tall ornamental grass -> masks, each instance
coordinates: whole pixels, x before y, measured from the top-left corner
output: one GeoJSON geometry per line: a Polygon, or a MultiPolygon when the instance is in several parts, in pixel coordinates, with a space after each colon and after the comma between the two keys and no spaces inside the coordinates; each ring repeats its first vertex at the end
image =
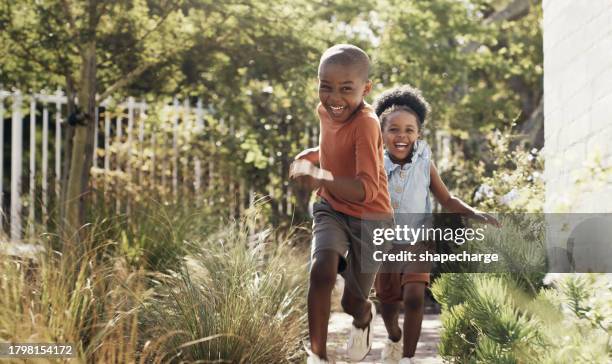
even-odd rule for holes
{"type": "MultiPolygon", "coordinates": [[[[216,361],[238,363],[280,363],[301,359],[301,343],[306,331],[305,316],[306,253],[294,247],[296,239],[295,232],[282,233],[267,226],[256,208],[249,210],[245,218],[216,225],[209,224],[219,216],[209,218],[200,210],[190,211],[184,206],[152,205],[147,211],[143,206],[139,216],[122,220],[101,215],[83,229],[78,242],[69,241],[50,234],[41,236],[37,244],[45,249],[29,258],[0,254],[0,341],[74,343],[77,349],[76,363],[152,363],[216,361]]],[[[55,358],[39,362],[57,362],[55,358]]]]}
{"type": "Polygon", "coordinates": [[[156,290],[160,293],[147,305],[145,317],[147,327],[153,327],[158,336],[167,333],[174,333],[162,346],[169,355],[163,359],[173,362],[212,361],[239,363],[286,363],[298,360],[302,354],[302,340],[306,334],[305,293],[307,272],[305,253],[292,246],[292,232],[284,236],[271,230],[257,229],[257,214],[250,211],[244,219],[232,222],[216,233],[191,243],[193,253],[186,258],[186,264],[178,271],[160,282],[156,290]]]}

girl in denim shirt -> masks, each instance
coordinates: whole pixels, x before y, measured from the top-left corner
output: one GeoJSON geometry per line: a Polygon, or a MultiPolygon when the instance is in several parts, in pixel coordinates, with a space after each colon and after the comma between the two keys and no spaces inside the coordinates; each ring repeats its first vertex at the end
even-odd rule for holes
{"type": "MultiPolygon", "coordinates": [[[[499,226],[498,221],[492,216],[474,209],[458,198],[451,195],[440,177],[431,157],[431,150],[425,141],[421,139],[422,129],[429,111],[429,105],[418,89],[406,85],[384,92],[375,103],[375,112],[379,116],[385,147],[384,164],[388,179],[388,186],[397,224],[419,227],[423,225],[428,226],[432,210],[430,199],[431,192],[443,208],[450,212],[464,214],[469,217],[494,225],[499,226]]],[[[410,364],[415,352],[420,333],[424,309],[424,298],[425,288],[429,284],[431,264],[384,262],[375,282],[376,294],[381,303],[381,312],[388,334],[388,338],[382,353],[382,363],[391,363],[410,364]],[[403,300],[405,315],[402,331],[399,325],[399,305],[403,300]],[[395,263],[399,265],[392,268],[386,265],[395,263]]],[[[408,248],[417,255],[420,249],[430,249],[427,242],[418,242],[408,248]]]]}

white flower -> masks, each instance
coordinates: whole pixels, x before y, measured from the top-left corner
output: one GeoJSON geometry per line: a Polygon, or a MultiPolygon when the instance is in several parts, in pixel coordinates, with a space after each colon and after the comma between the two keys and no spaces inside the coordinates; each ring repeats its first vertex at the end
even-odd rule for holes
{"type": "Polygon", "coordinates": [[[475,193],[474,199],[477,201],[484,199],[486,196],[486,198],[490,198],[494,196],[494,193],[492,187],[486,184],[482,184],[475,193]]]}
{"type": "Polygon", "coordinates": [[[543,179],[542,174],[540,172],[536,171],[535,170],[532,174],[533,180],[538,180],[543,179]]]}
{"type": "Polygon", "coordinates": [[[500,203],[504,204],[505,205],[509,205],[512,201],[516,200],[519,196],[519,195],[518,191],[514,188],[513,189],[500,198],[500,203]]]}

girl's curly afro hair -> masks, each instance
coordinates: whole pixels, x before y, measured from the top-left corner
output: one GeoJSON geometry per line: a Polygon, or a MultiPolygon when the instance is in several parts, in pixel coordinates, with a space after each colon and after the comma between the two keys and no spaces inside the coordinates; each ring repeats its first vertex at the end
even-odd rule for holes
{"type": "Polygon", "coordinates": [[[381,116],[386,111],[392,109],[403,109],[407,108],[413,111],[416,115],[421,126],[425,123],[426,118],[430,111],[430,105],[423,96],[420,90],[409,85],[403,85],[383,92],[376,100],[374,104],[375,112],[382,122],[384,122],[381,116]]]}

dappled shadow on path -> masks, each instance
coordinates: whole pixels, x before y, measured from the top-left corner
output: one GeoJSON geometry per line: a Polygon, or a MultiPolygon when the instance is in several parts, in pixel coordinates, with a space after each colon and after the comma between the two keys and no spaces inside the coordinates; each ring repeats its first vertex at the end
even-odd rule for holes
{"type": "MultiPolygon", "coordinates": [[[[421,336],[417,348],[415,364],[439,364],[443,363],[442,359],[438,356],[437,345],[439,341],[441,326],[438,314],[426,314],[423,322],[421,336]]],[[[348,314],[337,312],[333,312],[330,318],[328,340],[328,353],[335,359],[337,364],[344,363],[348,363],[346,352],[346,343],[352,319],[348,314]]],[[[372,350],[362,363],[380,363],[381,354],[387,335],[381,316],[377,315],[374,322],[374,338],[372,350]]],[[[403,320],[403,313],[400,319],[403,320]]]]}

